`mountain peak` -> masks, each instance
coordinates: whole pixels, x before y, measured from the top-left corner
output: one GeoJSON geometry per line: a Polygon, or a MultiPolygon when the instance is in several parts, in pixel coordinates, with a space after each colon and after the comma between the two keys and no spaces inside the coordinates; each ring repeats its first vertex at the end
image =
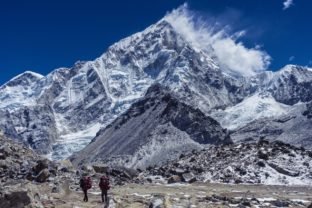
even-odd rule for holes
{"type": "Polygon", "coordinates": [[[290,72],[294,70],[305,70],[312,71],[312,68],[307,67],[309,66],[305,66],[290,64],[288,64],[286,65],[279,70],[281,72],[290,72]]]}
{"type": "Polygon", "coordinates": [[[11,79],[11,80],[16,79],[22,77],[26,77],[24,76],[29,77],[34,77],[40,79],[44,77],[44,76],[38,73],[31,71],[28,70],[24,72],[11,79]]]}
{"type": "MultiPolygon", "coordinates": [[[[108,51],[114,51],[118,50],[129,51],[138,49],[138,47],[134,47],[134,46],[138,46],[144,44],[142,43],[147,43],[150,45],[152,45],[158,42],[161,43],[163,42],[163,39],[171,40],[172,41],[179,36],[172,26],[167,20],[163,18],[156,23],[148,27],[142,31],[134,34],[119,41],[109,47],[108,51]]],[[[179,38],[181,39],[181,35],[179,38]]]]}
{"type": "Polygon", "coordinates": [[[27,85],[37,81],[44,77],[44,76],[35,72],[30,71],[26,71],[14,77],[9,81],[2,86],[8,86],[23,85],[27,85]]]}

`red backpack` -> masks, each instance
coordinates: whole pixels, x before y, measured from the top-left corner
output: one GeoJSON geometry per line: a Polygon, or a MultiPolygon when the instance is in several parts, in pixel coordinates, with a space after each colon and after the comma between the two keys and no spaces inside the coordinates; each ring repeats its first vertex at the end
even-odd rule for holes
{"type": "Polygon", "coordinates": [[[109,190],[110,188],[109,178],[105,176],[102,176],[100,179],[99,188],[100,186],[101,190],[109,190]]]}
{"type": "Polygon", "coordinates": [[[83,177],[80,181],[80,187],[85,190],[91,189],[92,187],[92,182],[90,177],[83,177]]]}

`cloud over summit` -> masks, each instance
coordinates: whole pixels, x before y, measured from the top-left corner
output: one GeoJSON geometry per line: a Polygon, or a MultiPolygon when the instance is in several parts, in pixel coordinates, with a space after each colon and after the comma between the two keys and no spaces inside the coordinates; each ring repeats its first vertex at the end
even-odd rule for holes
{"type": "Polygon", "coordinates": [[[289,7],[293,5],[293,0],[285,0],[283,3],[283,10],[285,10],[289,8],[289,7]]]}
{"type": "Polygon", "coordinates": [[[240,31],[233,34],[228,34],[226,26],[220,29],[212,25],[208,25],[207,22],[193,12],[189,10],[188,5],[184,4],[170,13],[166,15],[165,19],[172,25],[177,32],[183,36],[185,40],[189,42],[196,48],[208,52],[217,59],[222,69],[234,74],[240,74],[246,76],[251,76],[258,72],[266,70],[270,63],[271,57],[259,47],[252,48],[248,48],[241,42],[237,39],[245,35],[245,31],[240,31]]]}

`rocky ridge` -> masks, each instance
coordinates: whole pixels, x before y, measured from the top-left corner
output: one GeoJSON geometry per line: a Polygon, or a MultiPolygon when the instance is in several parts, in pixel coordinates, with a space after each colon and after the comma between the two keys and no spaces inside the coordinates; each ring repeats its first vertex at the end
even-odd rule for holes
{"type": "Polygon", "coordinates": [[[217,121],[199,111],[181,102],[169,89],[157,84],[150,87],[144,98],[141,99],[132,105],[130,109],[123,114],[112,123],[97,133],[97,135],[88,146],[81,151],[74,154],[71,159],[75,165],[91,162],[100,162],[108,165],[119,166],[125,166],[131,168],[144,168],[150,165],[159,165],[169,160],[174,159],[183,152],[195,149],[202,149],[204,145],[218,145],[232,143],[231,139],[225,129],[223,129],[217,121]]]}

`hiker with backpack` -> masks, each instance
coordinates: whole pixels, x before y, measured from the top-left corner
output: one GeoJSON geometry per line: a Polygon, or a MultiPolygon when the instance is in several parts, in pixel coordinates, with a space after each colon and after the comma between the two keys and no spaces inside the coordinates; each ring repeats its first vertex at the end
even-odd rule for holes
{"type": "Polygon", "coordinates": [[[83,200],[84,202],[88,202],[88,197],[87,192],[90,188],[91,190],[92,184],[91,176],[90,178],[88,175],[84,175],[80,180],[80,186],[83,191],[84,195],[84,199],[83,200]]]}
{"type": "Polygon", "coordinates": [[[99,186],[101,190],[102,202],[108,203],[108,191],[110,188],[110,184],[109,180],[108,173],[107,173],[101,177],[100,180],[99,186]]]}

